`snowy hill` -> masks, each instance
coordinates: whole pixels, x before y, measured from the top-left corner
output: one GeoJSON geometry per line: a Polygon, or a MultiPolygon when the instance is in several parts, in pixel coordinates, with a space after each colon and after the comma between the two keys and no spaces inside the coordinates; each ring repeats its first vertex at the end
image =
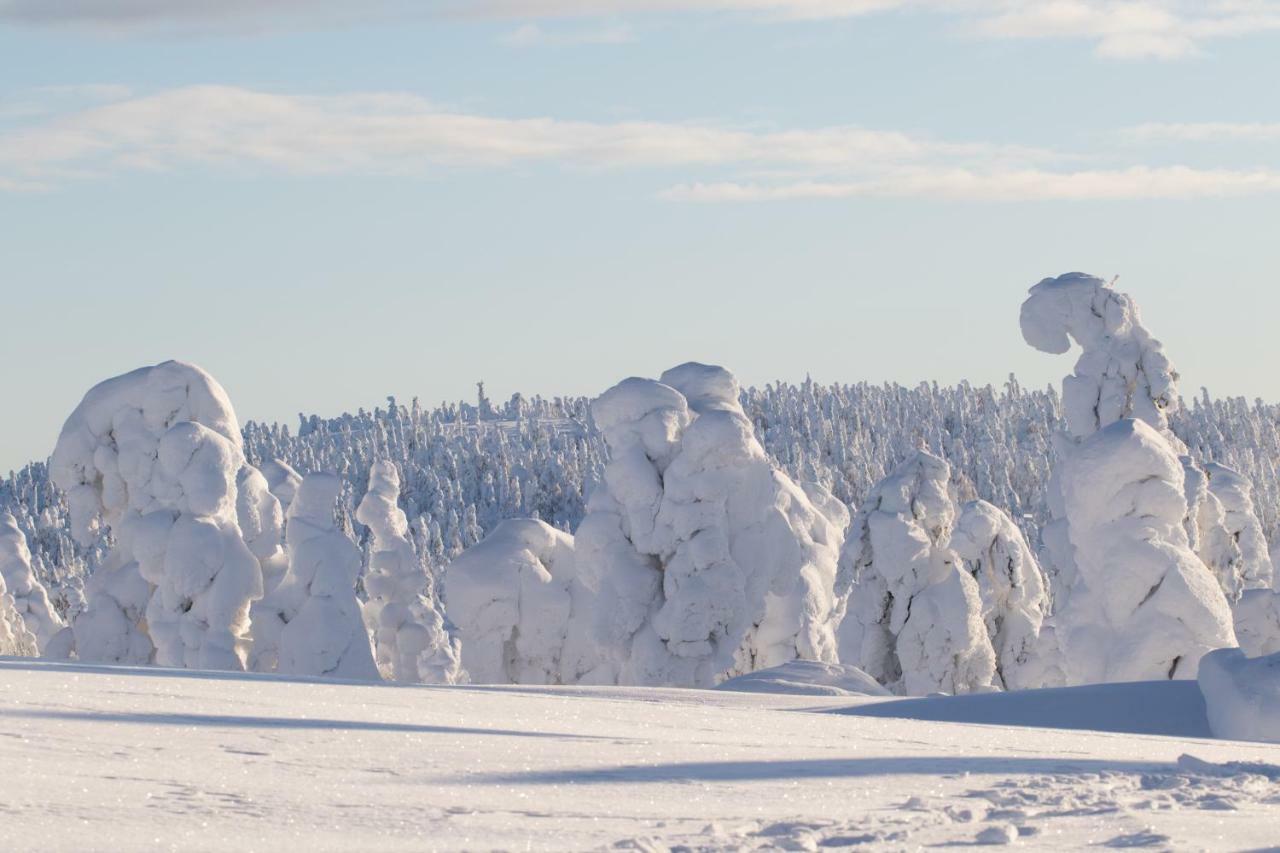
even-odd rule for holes
{"type": "Polygon", "coordinates": [[[6,767],[0,845],[4,850],[165,849],[233,850],[468,849],[739,849],[912,848],[937,844],[1012,843],[1043,848],[1124,847],[1254,849],[1275,845],[1280,817],[1280,746],[1204,740],[1198,737],[1024,728],[1044,708],[1028,708],[1037,695],[1053,694],[1058,715],[1132,701],[1151,709],[1191,696],[1195,684],[1123,685],[1067,691],[908,700],[631,688],[513,688],[375,686],[190,671],[93,667],[11,659],[0,662],[0,766],[6,767]]]}

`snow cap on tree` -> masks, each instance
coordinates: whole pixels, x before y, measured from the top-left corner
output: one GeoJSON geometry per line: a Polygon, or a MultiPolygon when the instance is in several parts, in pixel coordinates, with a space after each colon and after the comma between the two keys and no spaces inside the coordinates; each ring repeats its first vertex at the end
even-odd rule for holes
{"type": "Polygon", "coordinates": [[[855,516],[840,557],[835,593],[847,600],[847,612],[840,629],[841,662],[859,666],[893,691],[913,696],[939,692],[955,694],[990,689],[996,673],[995,655],[983,618],[983,607],[977,582],[960,565],[959,556],[947,545],[956,513],[948,488],[951,468],[944,460],[920,450],[874,487],[855,516]]]}

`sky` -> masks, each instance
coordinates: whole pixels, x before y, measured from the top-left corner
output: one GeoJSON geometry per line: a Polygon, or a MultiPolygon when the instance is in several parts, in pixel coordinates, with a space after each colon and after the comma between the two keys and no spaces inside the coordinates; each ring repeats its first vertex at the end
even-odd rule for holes
{"type": "Polygon", "coordinates": [[[1183,392],[1280,400],[1277,272],[1280,268],[1280,0],[422,0],[0,0],[0,472],[49,455],[63,420],[96,381],[173,357],[205,366],[227,389],[242,420],[296,422],[297,412],[333,415],[397,399],[472,400],[479,380],[490,396],[596,394],[627,375],[652,375],[689,359],[725,364],[748,385],[780,380],[1000,383],[1012,372],[1027,386],[1059,382],[1073,358],[1035,353],[1020,338],[1016,314],[1028,286],[1073,269],[1119,279],[1183,375],[1183,392]]]}

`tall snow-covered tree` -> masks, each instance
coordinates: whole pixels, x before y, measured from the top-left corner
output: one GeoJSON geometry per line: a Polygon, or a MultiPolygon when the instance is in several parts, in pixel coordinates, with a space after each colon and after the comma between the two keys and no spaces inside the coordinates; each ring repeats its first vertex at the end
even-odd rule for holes
{"type": "Polygon", "coordinates": [[[1061,686],[1064,681],[1054,642],[1047,642],[1051,634],[1042,640],[1044,621],[1050,610],[1048,582],[1024,536],[1007,514],[988,502],[977,500],[966,503],[962,508],[949,542],[978,582],[984,619],[996,656],[996,682],[1007,690],[1061,686]]]}
{"type": "Polygon", "coordinates": [[[458,642],[450,637],[430,578],[427,574],[410,539],[407,517],[397,504],[401,489],[399,474],[393,463],[382,459],[371,467],[368,490],[356,510],[356,519],[370,529],[372,537],[369,565],[364,577],[364,586],[369,598],[364,607],[364,617],[373,634],[379,670],[391,681],[450,684],[463,680],[458,642]]]}
{"type": "Polygon", "coordinates": [[[768,460],[741,408],[738,381],[724,368],[691,363],[668,370],[659,381],[629,378],[593,401],[592,415],[610,447],[611,459],[576,534],[580,571],[599,582],[598,635],[609,652],[621,683],[708,686],[723,678],[800,658],[833,661],[836,655],[834,577],[841,532],[810,501],[802,489],[768,460]]]}
{"type": "Polygon", "coordinates": [[[894,692],[915,696],[938,692],[957,694],[990,689],[996,674],[996,657],[985,625],[979,585],[961,565],[959,556],[948,546],[956,509],[948,491],[951,470],[946,462],[922,450],[874,487],[854,517],[840,557],[835,592],[847,601],[847,611],[840,628],[841,662],[858,666],[894,692]]]}
{"type": "Polygon", "coordinates": [[[462,663],[474,683],[563,684],[613,682],[612,672],[602,660],[590,630],[596,595],[579,577],[573,537],[536,519],[510,519],[500,523],[490,535],[451,561],[444,575],[446,612],[460,634],[462,663]]]}
{"type": "Polygon", "coordinates": [[[302,480],[291,503],[286,522],[286,536],[289,552],[289,570],[279,586],[263,600],[259,619],[254,625],[255,658],[259,666],[284,674],[376,681],[380,679],[354,587],[362,566],[361,550],[337,528],[334,509],[343,481],[329,473],[311,473],[302,480]]]}
{"type": "Polygon", "coordinates": [[[260,569],[239,528],[236,511],[238,473],[246,465],[236,416],[221,386],[200,368],[173,360],[110,379],[92,388],[66,422],[50,463],[55,481],[67,491],[74,532],[85,542],[104,523],[116,535],[116,550],[87,586],[88,604],[72,625],[80,659],[228,669],[244,668],[250,602],[262,594],[260,569]]]}
{"type": "Polygon", "coordinates": [[[1203,553],[1208,533],[1200,522],[1202,507],[1187,503],[1210,493],[1197,484],[1203,473],[1185,454],[1186,447],[1169,428],[1169,413],[1178,409],[1177,376],[1159,344],[1143,326],[1133,301],[1096,278],[1075,273],[1037,283],[1022,308],[1021,323],[1026,342],[1046,352],[1065,353],[1074,341],[1083,348],[1074,373],[1063,381],[1063,397],[1067,434],[1061,437],[1049,503],[1056,519],[1044,535],[1063,581],[1057,597],[1056,632],[1070,683],[1194,677],[1200,657],[1213,648],[1236,644],[1229,606],[1218,577],[1193,548],[1192,534],[1200,537],[1203,553]]]}

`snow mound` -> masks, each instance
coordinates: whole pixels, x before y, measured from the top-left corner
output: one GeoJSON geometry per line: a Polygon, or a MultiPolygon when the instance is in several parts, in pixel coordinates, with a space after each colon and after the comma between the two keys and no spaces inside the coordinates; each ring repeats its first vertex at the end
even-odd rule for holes
{"type": "Polygon", "coordinates": [[[1184,680],[1117,683],[1017,691],[901,699],[832,710],[832,714],[1002,726],[1017,726],[1200,738],[1208,738],[1214,735],[1205,712],[1205,702],[1194,682],[1184,680]]]}
{"type": "Polygon", "coordinates": [[[741,675],[722,682],[716,689],[737,692],[829,696],[891,696],[889,692],[867,673],[855,666],[817,661],[796,660],[778,666],[741,675]]]}
{"type": "Polygon", "coordinates": [[[1225,739],[1259,741],[1280,743],[1280,653],[1258,658],[1247,658],[1240,649],[1219,649],[1202,658],[1198,680],[1207,707],[1209,724],[1214,736],[1225,739]]]}

